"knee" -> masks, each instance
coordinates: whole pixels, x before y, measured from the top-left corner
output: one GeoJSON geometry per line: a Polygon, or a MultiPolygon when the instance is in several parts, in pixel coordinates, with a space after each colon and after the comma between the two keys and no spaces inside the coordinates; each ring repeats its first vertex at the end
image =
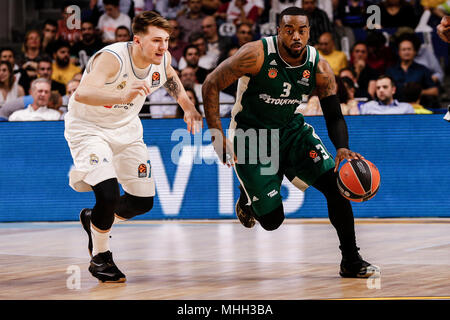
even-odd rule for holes
{"type": "Polygon", "coordinates": [[[92,187],[94,191],[96,198],[96,204],[101,207],[106,211],[114,211],[118,205],[120,200],[120,191],[117,179],[113,178],[115,179],[110,179],[102,182],[92,187]]]}
{"type": "Polygon", "coordinates": [[[129,196],[129,201],[130,211],[132,211],[137,215],[145,214],[153,208],[154,201],[154,197],[139,197],[130,195],[126,195],[129,196]]]}
{"type": "Polygon", "coordinates": [[[276,230],[283,222],[285,218],[283,207],[281,204],[280,206],[271,212],[262,216],[258,217],[258,220],[260,224],[265,230],[270,231],[276,230]]]}

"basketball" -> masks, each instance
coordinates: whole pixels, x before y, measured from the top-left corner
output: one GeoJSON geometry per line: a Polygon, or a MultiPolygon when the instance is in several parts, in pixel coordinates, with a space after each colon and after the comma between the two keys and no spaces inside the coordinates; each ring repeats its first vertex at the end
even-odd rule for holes
{"type": "Polygon", "coordinates": [[[368,160],[362,159],[357,159],[346,162],[341,168],[338,175],[337,180],[338,189],[342,195],[349,200],[356,202],[361,202],[369,200],[375,196],[379,189],[380,181],[380,174],[376,166],[368,160]]]}

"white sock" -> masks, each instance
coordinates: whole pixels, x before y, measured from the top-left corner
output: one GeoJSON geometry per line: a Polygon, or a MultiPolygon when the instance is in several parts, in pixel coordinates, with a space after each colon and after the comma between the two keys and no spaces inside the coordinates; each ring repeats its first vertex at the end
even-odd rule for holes
{"type": "Polygon", "coordinates": [[[127,219],[125,219],[121,217],[120,217],[115,214],[114,217],[114,219],[113,224],[114,224],[127,221],[127,219]]]}
{"type": "Polygon", "coordinates": [[[106,232],[100,232],[96,230],[92,223],[91,224],[91,231],[93,243],[93,256],[97,255],[99,253],[105,252],[110,250],[109,245],[110,230],[106,232]]]}

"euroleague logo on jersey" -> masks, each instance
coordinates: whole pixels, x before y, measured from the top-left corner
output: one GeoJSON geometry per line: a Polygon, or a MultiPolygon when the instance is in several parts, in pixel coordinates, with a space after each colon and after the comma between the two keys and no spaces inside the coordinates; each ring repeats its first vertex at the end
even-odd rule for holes
{"type": "Polygon", "coordinates": [[[308,70],[304,70],[302,76],[304,79],[309,79],[310,75],[310,71],[308,70]]]}
{"type": "Polygon", "coordinates": [[[160,83],[160,73],[158,72],[154,72],[152,75],[152,86],[158,86],[160,83]]]}
{"type": "Polygon", "coordinates": [[[278,73],[278,70],[274,68],[270,68],[268,71],[268,77],[272,79],[276,78],[278,73]]]}

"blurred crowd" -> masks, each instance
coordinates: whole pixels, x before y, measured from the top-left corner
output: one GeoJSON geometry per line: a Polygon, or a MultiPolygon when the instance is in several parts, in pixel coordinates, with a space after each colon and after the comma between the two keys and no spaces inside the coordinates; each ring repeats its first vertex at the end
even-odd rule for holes
{"type": "MultiPolygon", "coordinates": [[[[201,91],[203,82],[210,71],[248,42],[276,34],[277,16],[283,9],[293,5],[304,8],[310,16],[310,44],[318,49],[321,56],[328,61],[335,73],[343,115],[428,113],[439,112],[449,101],[444,85],[449,74],[448,45],[436,37],[436,27],[443,17],[450,14],[450,1],[442,0],[258,0],[91,0],[81,11],[81,20],[72,22],[69,8],[75,1],[65,2],[61,7],[61,19],[42,21],[41,28],[26,31],[20,52],[9,47],[2,47],[0,53],[0,119],[4,121],[53,120],[64,119],[69,98],[75,91],[90,57],[106,45],[116,42],[132,40],[131,24],[134,16],[145,10],[155,10],[168,19],[172,27],[168,49],[172,56],[172,66],[176,69],[189,96],[199,110],[204,114],[201,91]],[[379,19],[372,14],[379,13],[379,19]]],[[[161,118],[183,117],[183,111],[163,87],[150,95],[141,113],[142,117],[161,118]]],[[[221,117],[229,117],[234,103],[237,83],[220,92],[221,117]]],[[[307,104],[299,106],[298,111],[306,115],[322,115],[318,97],[311,96],[307,104]]]]}

